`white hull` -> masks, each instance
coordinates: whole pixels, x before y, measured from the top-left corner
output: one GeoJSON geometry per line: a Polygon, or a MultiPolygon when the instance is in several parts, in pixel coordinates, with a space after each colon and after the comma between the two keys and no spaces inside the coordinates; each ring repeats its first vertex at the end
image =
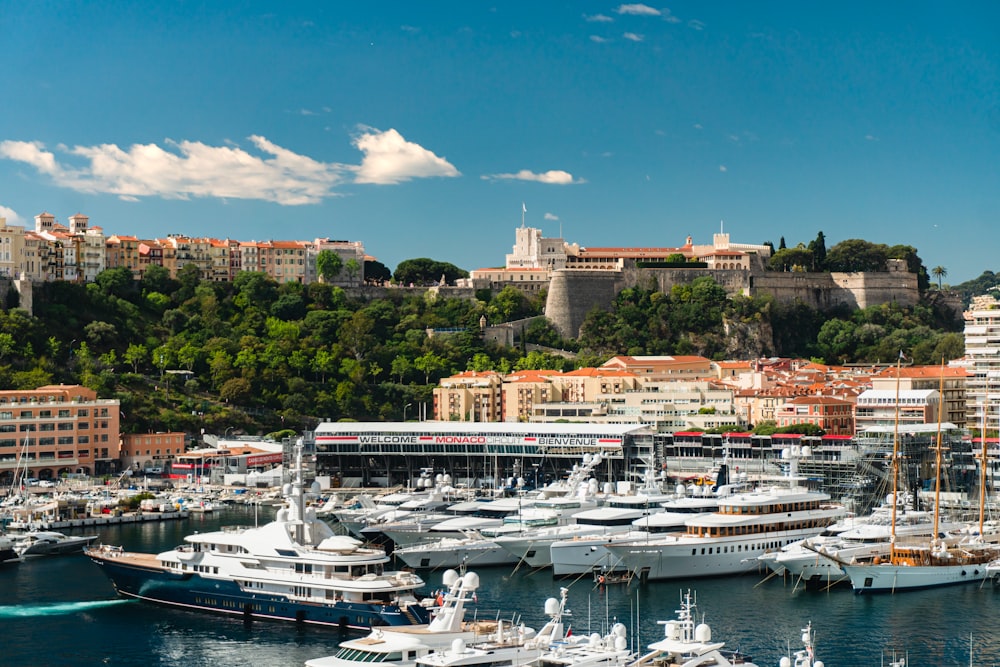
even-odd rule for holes
{"type": "Polygon", "coordinates": [[[471,544],[458,544],[438,549],[436,545],[426,545],[433,548],[424,548],[420,545],[395,551],[394,555],[409,567],[421,569],[458,568],[465,566],[479,568],[487,566],[513,565],[518,561],[514,556],[493,542],[471,544]]]}
{"type": "Polygon", "coordinates": [[[629,531],[606,539],[595,536],[573,540],[561,540],[551,544],[550,553],[554,577],[561,577],[582,574],[601,569],[610,570],[623,569],[618,557],[611,554],[606,545],[610,543],[640,540],[649,535],[642,531],[629,531]]]}
{"type": "Polygon", "coordinates": [[[559,541],[571,540],[575,538],[586,539],[593,543],[601,543],[612,540],[614,536],[625,533],[630,526],[623,526],[618,530],[604,526],[577,525],[564,526],[560,531],[548,531],[544,534],[509,536],[502,536],[496,540],[499,545],[513,555],[517,560],[533,568],[544,568],[554,565],[550,546],[559,541]]]}
{"type": "Polygon", "coordinates": [[[615,558],[620,559],[620,564],[616,569],[624,569],[645,576],[649,579],[671,579],[693,577],[718,576],[745,573],[757,566],[757,558],[764,553],[805,538],[815,533],[814,528],[738,537],[709,539],[686,535],[665,538],[660,537],[645,544],[638,542],[609,545],[608,549],[615,558]]]}
{"type": "Polygon", "coordinates": [[[850,578],[853,589],[858,594],[869,592],[879,592],[890,593],[903,590],[913,590],[978,582],[987,578],[988,574],[985,564],[971,565],[945,565],[923,566],[880,564],[876,565],[845,565],[843,569],[850,578]]]}

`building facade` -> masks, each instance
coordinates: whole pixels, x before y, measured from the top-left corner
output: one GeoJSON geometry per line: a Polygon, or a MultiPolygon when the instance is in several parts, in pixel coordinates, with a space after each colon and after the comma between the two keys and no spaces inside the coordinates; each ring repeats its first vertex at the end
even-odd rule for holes
{"type": "Polygon", "coordinates": [[[11,482],[16,472],[41,479],[53,479],[65,473],[79,473],[95,475],[117,473],[120,455],[119,429],[120,421],[119,400],[98,399],[94,390],[78,385],[51,385],[32,390],[0,390],[0,485],[11,482]]]}

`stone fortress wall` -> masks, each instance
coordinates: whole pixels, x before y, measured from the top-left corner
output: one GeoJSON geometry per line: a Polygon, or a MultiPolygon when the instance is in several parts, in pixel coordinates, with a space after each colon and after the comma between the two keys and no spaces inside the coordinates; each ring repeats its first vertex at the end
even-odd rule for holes
{"type": "Polygon", "coordinates": [[[816,273],[666,268],[639,268],[632,263],[619,271],[590,271],[562,270],[553,272],[550,280],[545,313],[563,337],[576,338],[586,314],[595,308],[609,308],[619,290],[632,286],[649,287],[655,282],[658,291],[669,292],[674,285],[689,283],[699,277],[710,276],[732,296],[740,294],[750,296],[770,294],[779,302],[788,303],[800,302],[815,309],[826,310],[839,306],[856,309],[893,302],[903,306],[913,306],[920,300],[916,274],[908,272],[904,260],[890,260],[888,272],[840,273],[816,273]]]}

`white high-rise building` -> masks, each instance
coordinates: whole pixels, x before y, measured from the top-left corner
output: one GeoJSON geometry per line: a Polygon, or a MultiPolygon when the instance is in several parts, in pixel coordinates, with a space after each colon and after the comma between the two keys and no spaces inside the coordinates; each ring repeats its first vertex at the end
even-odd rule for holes
{"type": "Polygon", "coordinates": [[[998,429],[1000,412],[1000,302],[980,300],[973,305],[973,309],[965,313],[966,323],[964,332],[966,357],[964,363],[971,376],[967,380],[966,402],[967,425],[971,428],[982,428],[984,415],[982,406],[989,405],[986,415],[987,430],[998,429]]]}

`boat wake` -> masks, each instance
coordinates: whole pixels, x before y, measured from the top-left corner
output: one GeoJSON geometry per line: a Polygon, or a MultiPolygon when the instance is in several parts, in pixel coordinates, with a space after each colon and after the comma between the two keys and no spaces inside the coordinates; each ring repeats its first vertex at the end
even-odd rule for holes
{"type": "Polygon", "coordinates": [[[128,604],[133,601],[120,599],[104,600],[52,603],[27,605],[0,605],[0,619],[58,616],[65,615],[124,604],[128,604]]]}

